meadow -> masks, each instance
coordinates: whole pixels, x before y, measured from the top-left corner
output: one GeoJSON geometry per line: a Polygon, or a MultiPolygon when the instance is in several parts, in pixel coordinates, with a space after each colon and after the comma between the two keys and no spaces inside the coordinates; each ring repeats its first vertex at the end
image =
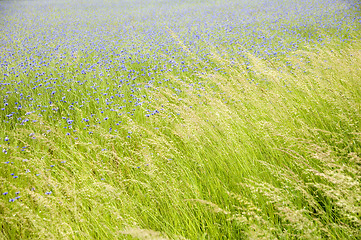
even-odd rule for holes
{"type": "Polygon", "coordinates": [[[3,1],[0,7],[0,239],[361,239],[361,10],[358,1],[325,0],[315,1],[275,0],[211,1],[171,0],[44,1],[3,1]]]}

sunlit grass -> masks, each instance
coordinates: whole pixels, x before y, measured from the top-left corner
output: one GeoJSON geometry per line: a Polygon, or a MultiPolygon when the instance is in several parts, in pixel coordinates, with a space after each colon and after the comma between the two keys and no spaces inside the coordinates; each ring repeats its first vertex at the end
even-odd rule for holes
{"type": "MultiPolygon", "coordinates": [[[[0,136],[10,138],[3,145],[7,152],[0,166],[1,192],[8,192],[0,202],[1,233],[3,238],[106,239],[121,238],[168,239],[238,239],[242,238],[287,239],[356,239],[361,237],[360,135],[361,71],[361,43],[355,42],[346,44],[331,42],[318,49],[299,50],[283,58],[263,60],[251,54],[231,62],[217,53],[210,56],[213,65],[206,70],[207,63],[198,60],[196,74],[177,76],[170,72],[165,75],[170,82],[183,90],[178,94],[161,86],[152,86],[152,93],[146,92],[148,101],[143,113],[130,117],[117,111],[111,116],[102,116],[93,99],[72,111],[65,108],[60,100],[64,95],[67,102],[81,102],[95,81],[103,88],[114,81],[105,75],[98,82],[88,76],[74,75],[83,85],[74,81],[65,87],[58,86],[55,91],[64,90],[60,95],[38,97],[36,104],[46,106],[51,99],[55,100],[52,107],[41,116],[31,113],[25,116],[34,123],[30,125],[2,125],[0,136]],[[96,124],[97,120],[107,122],[103,117],[122,120],[117,132],[109,131],[111,124],[96,124]],[[70,116],[73,120],[71,129],[65,128],[59,122],[70,116]],[[159,110],[154,116],[146,117],[146,109],[159,110]],[[91,124],[81,121],[92,113],[98,120],[90,119],[91,124]],[[64,92],[67,88],[77,89],[73,92],[64,92]],[[221,71],[214,70],[214,63],[221,71]],[[17,196],[21,197],[10,203],[17,196]]],[[[24,107],[18,116],[24,117],[28,110],[24,107]]],[[[104,101],[109,97],[100,95],[100,101],[104,101]]],[[[125,106],[126,111],[131,111],[131,107],[125,106]]]]}

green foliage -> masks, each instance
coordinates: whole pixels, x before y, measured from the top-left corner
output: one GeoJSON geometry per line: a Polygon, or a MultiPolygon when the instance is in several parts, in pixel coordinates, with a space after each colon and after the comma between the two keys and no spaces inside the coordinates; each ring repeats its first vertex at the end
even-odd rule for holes
{"type": "MultiPolygon", "coordinates": [[[[330,43],[319,49],[297,51],[282,59],[261,60],[251,55],[246,56],[252,71],[245,67],[243,58],[231,62],[216,54],[209,56],[223,71],[204,70],[207,63],[197,61],[198,75],[184,76],[183,82],[170,72],[167,77],[186,90],[180,102],[167,88],[155,90],[152,97],[159,100],[151,103],[154,108],[162,106],[166,111],[149,120],[140,115],[135,121],[123,116],[124,131],[109,133],[105,127],[89,127],[95,133],[79,132],[76,139],[65,134],[64,130],[45,113],[42,118],[33,114],[28,115],[30,120],[37,120],[31,128],[18,125],[1,130],[0,137],[9,136],[7,159],[10,163],[0,165],[1,191],[10,193],[1,196],[0,209],[1,237],[12,239],[86,239],[259,239],[361,239],[361,187],[360,183],[361,145],[360,119],[361,89],[361,43],[355,42],[347,44],[330,43]],[[10,203],[9,195],[14,196],[16,191],[20,191],[21,199],[10,203]],[[206,83],[203,89],[190,87],[190,83],[206,83]],[[16,151],[17,146],[31,146],[22,151],[16,151]],[[19,173],[19,179],[14,180],[10,173],[19,173]],[[132,132],[131,138],[125,138],[130,128],[132,132]]],[[[84,127],[81,118],[96,110],[90,104],[79,110],[73,124],[75,129],[84,127]]],[[[69,101],[81,101],[78,93],[66,95],[69,101]]],[[[59,105],[58,117],[67,116],[68,112],[59,105]]],[[[91,85],[91,79],[85,79],[83,88],[91,85]]],[[[44,105],[50,100],[44,96],[44,105]]],[[[109,80],[105,76],[102,85],[109,80]]]]}

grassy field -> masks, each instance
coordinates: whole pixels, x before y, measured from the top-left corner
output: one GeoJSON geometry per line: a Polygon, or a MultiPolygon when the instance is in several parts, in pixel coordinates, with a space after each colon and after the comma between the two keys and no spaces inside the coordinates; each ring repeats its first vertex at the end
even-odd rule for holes
{"type": "MultiPolygon", "coordinates": [[[[2,101],[0,116],[0,191],[0,239],[361,239],[361,45],[359,32],[349,26],[325,30],[311,24],[303,34],[308,35],[316,33],[318,37],[297,43],[297,47],[287,49],[287,53],[262,54],[262,47],[254,51],[240,41],[233,44],[211,44],[205,41],[195,47],[185,40],[182,34],[170,27],[164,28],[174,43],[163,46],[179,50],[172,54],[145,48],[141,52],[131,48],[97,48],[101,45],[89,45],[89,51],[68,49],[62,46],[40,44],[33,48],[33,39],[14,41],[2,48],[0,94],[2,101]],[[117,58],[125,52],[130,53],[123,58],[117,58]],[[144,61],[146,55],[153,61],[144,61]],[[322,35],[323,41],[316,40],[322,35]]],[[[289,38],[283,40],[284,46],[295,41],[289,38]]],[[[275,32],[264,32],[265,37],[275,32]]],[[[262,20],[267,19],[268,14],[263,14],[262,20]]],[[[143,9],[139,16],[146,16],[143,9]]],[[[347,16],[359,16],[354,12],[347,16]]],[[[281,35],[281,30],[277,29],[277,36],[281,35]]]]}

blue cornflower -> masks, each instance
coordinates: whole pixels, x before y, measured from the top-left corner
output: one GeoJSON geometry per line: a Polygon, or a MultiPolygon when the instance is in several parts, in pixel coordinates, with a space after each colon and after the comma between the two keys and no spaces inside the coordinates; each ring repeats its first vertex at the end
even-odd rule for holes
{"type": "Polygon", "coordinates": [[[9,141],[9,138],[7,137],[6,136],[4,140],[6,141],[9,141]]]}
{"type": "Polygon", "coordinates": [[[6,192],[2,193],[2,195],[7,195],[8,193],[9,192],[6,192]]]}

